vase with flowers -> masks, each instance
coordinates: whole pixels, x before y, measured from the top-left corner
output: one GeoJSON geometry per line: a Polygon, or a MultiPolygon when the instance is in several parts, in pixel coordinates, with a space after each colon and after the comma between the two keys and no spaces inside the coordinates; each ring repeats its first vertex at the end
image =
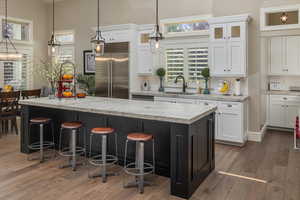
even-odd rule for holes
{"type": "Polygon", "coordinates": [[[54,99],[55,97],[56,90],[58,81],[60,80],[60,71],[61,69],[60,64],[54,63],[50,61],[41,61],[40,68],[40,70],[39,71],[42,78],[47,81],[50,87],[49,96],[50,99],[54,99]]]}

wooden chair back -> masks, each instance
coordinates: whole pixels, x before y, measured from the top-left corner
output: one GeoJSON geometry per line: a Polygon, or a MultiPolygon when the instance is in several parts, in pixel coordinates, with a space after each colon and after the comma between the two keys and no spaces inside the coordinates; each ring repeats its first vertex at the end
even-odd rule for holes
{"type": "Polygon", "coordinates": [[[38,89],[34,90],[25,90],[21,92],[22,99],[38,98],[42,97],[41,96],[41,89],[38,89]]]}
{"type": "Polygon", "coordinates": [[[18,91],[14,92],[1,92],[0,95],[0,116],[3,115],[17,115],[19,110],[18,102],[20,98],[20,92],[18,91]]]}

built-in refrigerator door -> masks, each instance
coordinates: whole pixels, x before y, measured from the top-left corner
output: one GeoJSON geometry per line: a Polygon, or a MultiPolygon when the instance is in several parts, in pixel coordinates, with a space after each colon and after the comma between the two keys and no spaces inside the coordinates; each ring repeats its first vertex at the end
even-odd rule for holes
{"type": "Polygon", "coordinates": [[[111,95],[111,54],[106,54],[100,58],[97,58],[96,63],[96,74],[95,78],[96,88],[96,96],[101,97],[110,97],[111,95]]]}
{"type": "Polygon", "coordinates": [[[112,53],[111,78],[111,97],[115,98],[128,99],[129,97],[129,60],[128,58],[129,54],[127,53],[112,53]]]}

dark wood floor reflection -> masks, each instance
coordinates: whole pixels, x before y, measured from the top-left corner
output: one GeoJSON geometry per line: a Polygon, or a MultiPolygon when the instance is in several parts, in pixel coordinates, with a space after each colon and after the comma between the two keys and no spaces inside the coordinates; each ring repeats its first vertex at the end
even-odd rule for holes
{"type": "MultiPolygon", "coordinates": [[[[300,200],[300,152],[293,151],[293,136],[289,133],[284,133],[273,131],[269,131],[263,143],[256,143],[250,142],[243,148],[220,145],[216,145],[216,169],[197,190],[191,199],[195,200],[234,200],[300,200]],[[218,171],[226,172],[230,175],[219,174],[218,171]]],[[[166,200],[175,200],[180,198],[173,197],[169,195],[169,179],[162,177],[155,177],[155,186],[145,188],[145,194],[141,195],[134,189],[122,189],[123,180],[122,176],[109,178],[108,182],[104,184],[98,179],[91,180],[87,178],[87,167],[81,167],[75,173],[68,169],[58,169],[57,167],[61,160],[52,161],[41,164],[34,161],[27,161],[27,156],[23,154],[19,153],[19,136],[8,135],[10,136],[0,138],[0,200],[77,200],[81,199],[88,200],[166,200]]]]}

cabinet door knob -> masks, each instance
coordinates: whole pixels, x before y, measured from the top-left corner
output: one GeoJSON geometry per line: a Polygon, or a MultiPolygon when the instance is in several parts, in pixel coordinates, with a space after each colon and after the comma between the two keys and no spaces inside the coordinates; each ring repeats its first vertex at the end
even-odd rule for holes
{"type": "Polygon", "coordinates": [[[287,97],[282,98],[285,100],[287,100],[287,97]]]}
{"type": "Polygon", "coordinates": [[[232,105],[230,104],[228,104],[227,107],[232,107],[232,105]]]}

